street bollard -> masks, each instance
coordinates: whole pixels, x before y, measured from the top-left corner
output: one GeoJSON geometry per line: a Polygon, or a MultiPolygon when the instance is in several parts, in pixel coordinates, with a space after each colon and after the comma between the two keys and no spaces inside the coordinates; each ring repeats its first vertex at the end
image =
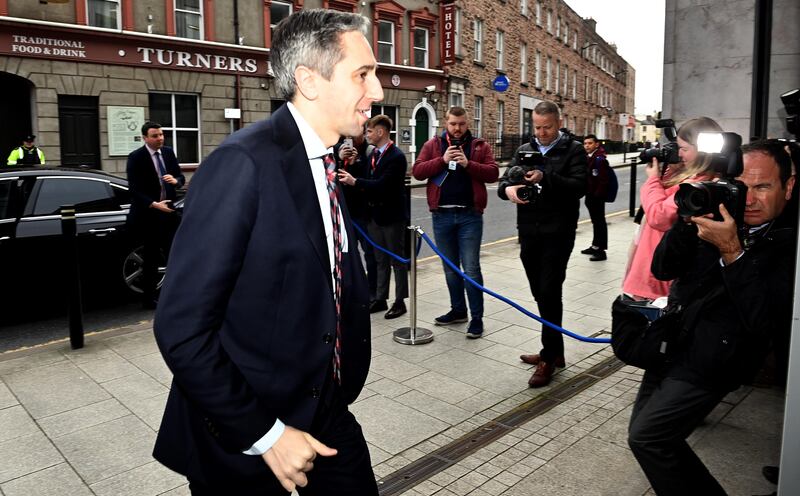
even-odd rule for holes
{"type": "Polygon", "coordinates": [[[630,189],[629,212],[629,217],[635,217],[637,209],[637,168],[639,160],[637,156],[637,158],[632,158],[630,164],[630,181],[631,185],[630,189]]]}
{"type": "Polygon", "coordinates": [[[434,337],[432,331],[422,328],[418,328],[416,324],[417,314],[416,316],[417,280],[417,255],[416,246],[420,236],[420,226],[408,226],[412,232],[410,244],[409,297],[409,305],[410,327],[403,327],[393,332],[393,340],[401,344],[414,345],[424,344],[433,341],[434,337]]]}
{"type": "Polygon", "coordinates": [[[77,242],[76,236],[77,232],[75,209],[74,205],[62,205],[60,209],[64,259],[64,289],[68,296],[68,307],[70,344],[72,349],[79,349],[84,347],[84,334],[82,314],[82,302],[80,276],[77,242]]]}

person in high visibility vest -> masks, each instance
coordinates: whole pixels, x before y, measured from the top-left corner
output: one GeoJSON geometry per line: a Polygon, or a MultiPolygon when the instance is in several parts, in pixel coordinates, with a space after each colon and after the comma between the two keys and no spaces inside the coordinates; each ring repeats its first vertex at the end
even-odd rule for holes
{"type": "Polygon", "coordinates": [[[39,148],[34,145],[35,135],[30,134],[23,138],[23,145],[13,150],[8,157],[7,165],[11,166],[16,165],[20,166],[35,165],[45,165],[45,155],[39,148]]]}

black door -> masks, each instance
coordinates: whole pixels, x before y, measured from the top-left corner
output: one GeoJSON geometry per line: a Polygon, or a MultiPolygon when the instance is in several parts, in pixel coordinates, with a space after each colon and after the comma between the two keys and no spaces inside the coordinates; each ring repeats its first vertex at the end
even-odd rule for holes
{"type": "Polygon", "coordinates": [[[98,97],[94,97],[67,95],[59,95],[58,99],[59,111],[59,130],[61,145],[61,165],[73,167],[82,165],[97,169],[101,167],[100,158],[99,135],[98,97]]]}
{"type": "Polygon", "coordinates": [[[523,143],[529,140],[532,134],[532,128],[533,130],[532,121],[532,110],[524,108],[523,111],[522,127],[523,143]]]}
{"type": "Polygon", "coordinates": [[[421,107],[416,113],[414,117],[416,121],[415,132],[415,144],[418,155],[421,151],[423,146],[430,139],[429,132],[429,119],[428,112],[421,107]]]}
{"type": "Polygon", "coordinates": [[[0,160],[4,166],[11,150],[22,145],[22,138],[33,131],[31,116],[31,102],[33,85],[27,79],[7,73],[0,72],[0,86],[3,90],[3,95],[0,99],[0,160]]]}

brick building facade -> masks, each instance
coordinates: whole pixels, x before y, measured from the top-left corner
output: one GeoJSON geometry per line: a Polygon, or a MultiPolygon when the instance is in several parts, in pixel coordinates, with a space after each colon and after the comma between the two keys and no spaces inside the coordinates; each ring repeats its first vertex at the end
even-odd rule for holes
{"type": "Polygon", "coordinates": [[[562,1],[558,0],[456,0],[456,63],[446,68],[448,79],[448,104],[466,106],[473,119],[473,127],[485,136],[498,139],[503,135],[531,135],[532,110],[539,101],[551,100],[562,108],[563,125],[578,135],[593,133],[604,139],[623,140],[623,127],[620,115],[633,113],[635,72],[633,68],[616,52],[616,48],[601,38],[595,31],[595,21],[582,18],[562,1]],[[495,78],[508,77],[508,88],[504,91],[495,90],[492,84],[495,78]]]}

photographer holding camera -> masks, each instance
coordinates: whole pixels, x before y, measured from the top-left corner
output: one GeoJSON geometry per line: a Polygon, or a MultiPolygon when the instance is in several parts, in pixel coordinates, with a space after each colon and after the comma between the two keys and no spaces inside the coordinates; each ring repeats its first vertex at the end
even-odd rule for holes
{"type": "Polygon", "coordinates": [[[718,132],[722,130],[715,121],[707,117],[699,117],[687,121],[678,129],[676,138],[670,120],[665,135],[671,134],[676,139],[659,150],[653,149],[647,150],[645,157],[652,156],[646,170],[647,179],[640,189],[640,201],[645,215],[636,233],[635,250],[630,256],[623,283],[623,293],[636,299],[647,299],[652,300],[669,295],[670,280],[662,281],[655,278],[650,269],[653,253],[664,234],[674,224],[678,216],[674,197],[680,183],[698,181],[713,178],[713,172],[708,170],[709,163],[706,156],[698,153],[696,143],[698,134],[702,132],[718,132]]]}
{"type": "MultiPolygon", "coordinates": [[[[449,109],[446,115],[446,129],[441,136],[435,136],[426,142],[412,168],[412,175],[419,180],[427,179],[426,191],[429,208],[431,212],[436,243],[444,255],[476,282],[483,284],[479,258],[483,227],[483,212],[487,204],[486,183],[494,183],[500,174],[491,147],[482,139],[473,137],[470,133],[465,109],[456,106],[449,109]]],[[[465,299],[465,289],[472,319],[469,323],[466,336],[473,339],[482,337],[483,331],[483,295],[481,290],[471,285],[465,287],[464,279],[443,263],[450,299],[451,310],[435,319],[436,325],[447,325],[467,321],[467,303],[465,299]]]]}
{"type": "Polygon", "coordinates": [[[680,192],[681,214],[693,209],[695,214],[681,219],[666,233],[655,251],[652,266],[653,274],[661,280],[675,280],[670,295],[670,306],[681,305],[680,331],[684,336],[675,353],[661,369],[646,369],[631,416],[628,443],[657,495],[723,495],[725,491],[687,444],[687,437],[727,394],[754,377],[775,338],[788,331],[791,320],[796,237],[795,216],[786,206],[792,195],[795,178],[792,174],[792,160],[783,143],[767,139],[742,147],[737,181],[728,177],[716,183],[699,184],[696,191],[680,192]]]}
{"type": "MultiPolygon", "coordinates": [[[[585,152],[581,143],[571,139],[559,130],[560,110],[555,103],[543,101],[534,108],[533,121],[535,134],[528,143],[520,147],[499,184],[498,192],[499,198],[517,203],[517,222],[520,244],[520,257],[541,316],[545,320],[560,326],[562,322],[562,287],[566,274],[567,264],[574,245],[580,206],[579,200],[585,193],[587,185],[585,152]],[[520,161],[529,163],[522,175],[518,165],[520,161]]],[[[522,355],[520,360],[537,367],[528,383],[531,388],[543,387],[550,382],[556,366],[565,366],[563,335],[547,325],[542,325],[542,349],[538,354],[522,355]]]]}

